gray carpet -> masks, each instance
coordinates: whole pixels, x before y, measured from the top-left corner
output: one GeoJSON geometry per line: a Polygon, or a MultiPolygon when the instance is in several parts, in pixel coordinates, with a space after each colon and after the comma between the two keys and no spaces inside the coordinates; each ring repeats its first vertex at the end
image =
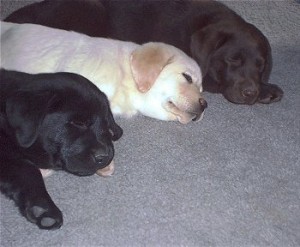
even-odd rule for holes
{"type": "MultiPolygon", "coordinates": [[[[64,224],[59,231],[42,231],[19,215],[14,203],[1,195],[1,246],[165,246],[296,246],[300,246],[300,164],[299,160],[300,146],[300,5],[297,1],[286,1],[237,1],[225,2],[246,19],[260,28],[269,39],[273,50],[274,64],[270,82],[277,84],[283,88],[285,95],[281,102],[268,105],[243,106],[229,103],[222,96],[205,93],[209,106],[202,121],[184,126],[178,123],[158,121],[141,116],[130,119],[117,119],[126,133],[116,144],[116,171],[113,177],[105,178],[96,176],[81,178],[62,172],[57,172],[44,181],[53,199],[64,214],[64,224]]],[[[1,19],[17,8],[29,3],[28,1],[1,0],[1,19]]]]}

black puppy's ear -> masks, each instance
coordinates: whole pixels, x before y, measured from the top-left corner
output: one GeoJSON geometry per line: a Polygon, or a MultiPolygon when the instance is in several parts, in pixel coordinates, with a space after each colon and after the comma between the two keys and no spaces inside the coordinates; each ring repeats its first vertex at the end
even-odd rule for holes
{"type": "Polygon", "coordinates": [[[214,29],[216,28],[212,27],[208,26],[208,27],[201,29],[196,32],[191,36],[190,49],[192,57],[198,62],[202,71],[204,77],[207,73],[210,66],[211,58],[215,51],[216,51],[221,47],[230,39],[231,35],[227,33],[220,31],[214,29]]]}
{"type": "Polygon", "coordinates": [[[112,140],[115,141],[119,139],[120,139],[123,134],[123,130],[115,121],[112,113],[110,108],[109,107],[106,118],[107,123],[112,135],[112,140]]]}
{"type": "Polygon", "coordinates": [[[6,102],[6,113],[9,125],[14,128],[17,140],[21,147],[27,148],[31,146],[36,140],[39,132],[39,129],[48,109],[49,103],[54,96],[49,92],[35,92],[21,91],[8,98],[6,102]]]}

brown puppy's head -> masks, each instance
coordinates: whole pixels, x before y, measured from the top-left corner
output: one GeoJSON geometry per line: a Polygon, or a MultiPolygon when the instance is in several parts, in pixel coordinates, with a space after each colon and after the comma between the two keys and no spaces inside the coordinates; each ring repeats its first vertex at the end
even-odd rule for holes
{"type": "Polygon", "coordinates": [[[161,43],[148,43],[139,47],[132,53],[131,62],[131,69],[138,91],[142,93],[143,103],[139,110],[144,115],[164,120],[177,120],[185,124],[191,121],[199,120],[208,104],[205,101],[201,96],[202,88],[202,77],[200,69],[194,60],[178,49],[172,46],[161,43]]]}
{"type": "Polygon", "coordinates": [[[221,24],[212,24],[194,33],[191,40],[191,52],[196,61],[199,63],[204,75],[204,86],[205,90],[213,92],[222,93],[226,99],[234,103],[243,104],[252,104],[256,102],[269,103],[277,101],[281,99],[283,92],[279,87],[267,83],[270,73],[272,64],[271,49],[268,41],[262,33],[256,28],[248,23],[242,24],[238,24],[234,27],[230,27],[223,23],[221,24]]]}

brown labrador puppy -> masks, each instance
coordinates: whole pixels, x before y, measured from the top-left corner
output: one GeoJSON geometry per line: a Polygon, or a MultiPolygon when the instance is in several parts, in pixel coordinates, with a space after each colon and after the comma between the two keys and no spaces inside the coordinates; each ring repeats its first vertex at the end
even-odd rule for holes
{"type": "Polygon", "coordinates": [[[42,2],[33,4],[20,9],[7,18],[6,21],[22,23],[28,22],[62,29],[78,31],[93,36],[98,36],[143,43],[151,41],[164,42],[176,46],[194,58],[202,69],[204,77],[204,90],[215,93],[222,93],[226,99],[234,103],[242,104],[265,103],[270,103],[278,101],[282,98],[283,92],[278,86],[268,83],[272,65],[271,47],[267,39],[254,25],[248,23],[237,14],[222,3],[209,0],[196,1],[184,0],[168,0],[164,1],[140,0],[117,1],[111,0],[75,0],[69,1],[47,0],[42,2]]]}

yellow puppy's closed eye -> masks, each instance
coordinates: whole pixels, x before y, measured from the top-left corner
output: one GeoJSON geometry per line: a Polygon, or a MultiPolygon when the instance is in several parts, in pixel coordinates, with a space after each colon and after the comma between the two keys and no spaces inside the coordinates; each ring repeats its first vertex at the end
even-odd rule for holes
{"type": "Polygon", "coordinates": [[[189,74],[185,73],[182,73],[182,74],[187,81],[188,83],[192,84],[193,82],[192,78],[189,74]]]}

